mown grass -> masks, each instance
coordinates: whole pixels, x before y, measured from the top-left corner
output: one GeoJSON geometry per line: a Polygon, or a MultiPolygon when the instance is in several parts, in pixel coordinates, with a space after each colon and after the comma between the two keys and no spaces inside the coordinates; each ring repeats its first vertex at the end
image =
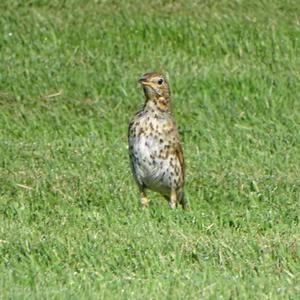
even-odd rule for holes
{"type": "Polygon", "coordinates": [[[0,298],[7,299],[100,299],[297,299],[300,295],[299,173],[300,161],[300,82],[300,4],[296,1],[155,1],[145,3],[141,1],[5,1],[0,3],[0,45],[1,49],[0,86],[0,298]],[[182,136],[188,168],[186,190],[191,208],[190,212],[170,211],[161,196],[150,193],[151,205],[147,212],[140,212],[138,194],[128,166],[127,143],[127,126],[130,118],[143,102],[142,92],[136,81],[139,75],[152,69],[168,73],[173,93],[173,110],[182,136]]]}

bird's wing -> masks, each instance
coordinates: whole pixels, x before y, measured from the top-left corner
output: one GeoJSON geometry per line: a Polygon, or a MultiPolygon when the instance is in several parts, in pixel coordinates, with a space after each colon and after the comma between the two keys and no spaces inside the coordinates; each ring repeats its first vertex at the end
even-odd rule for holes
{"type": "Polygon", "coordinates": [[[177,158],[180,164],[183,178],[184,181],[185,175],[185,163],[184,159],[183,150],[180,140],[180,137],[177,129],[174,120],[172,120],[172,125],[175,137],[175,140],[173,146],[174,151],[177,158]]]}
{"type": "Polygon", "coordinates": [[[181,167],[183,179],[184,181],[185,175],[185,163],[183,154],[183,150],[180,142],[179,139],[178,140],[175,146],[175,154],[179,161],[181,167]]]}

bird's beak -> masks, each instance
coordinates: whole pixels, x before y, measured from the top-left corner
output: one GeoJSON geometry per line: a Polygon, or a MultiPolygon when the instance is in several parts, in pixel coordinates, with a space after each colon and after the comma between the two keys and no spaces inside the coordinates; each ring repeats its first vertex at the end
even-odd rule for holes
{"type": "Polygon", "coordinates": [[[142,77],[137,81],[143,85],[154,86],[155,84],[156,83],[150,82],[144,77],[142,77]]]}
{"type": "Polygon", "coordinates": [[[142,84],[147,84],[147,79],[145,77],[142,77],[137,81],[142,84]]]}

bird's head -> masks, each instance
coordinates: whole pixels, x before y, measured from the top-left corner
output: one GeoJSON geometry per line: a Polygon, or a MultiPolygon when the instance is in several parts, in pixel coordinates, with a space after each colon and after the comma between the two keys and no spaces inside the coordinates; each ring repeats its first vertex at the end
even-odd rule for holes
{"type": "Polygon", "coordinates": [[[141,83],[143,87],[147,102],[153,102],[159,109],[164,110],[169,110],[170,108],[170,91],[168,83],[164,75],[163,75],[159,73],[154,72],[150,73],[146,73],[139,79],[139,83],[141,83]]]}

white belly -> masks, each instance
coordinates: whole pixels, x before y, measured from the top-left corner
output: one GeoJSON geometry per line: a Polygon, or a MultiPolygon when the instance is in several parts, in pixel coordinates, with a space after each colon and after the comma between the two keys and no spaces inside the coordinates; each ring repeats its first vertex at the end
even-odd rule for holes
{"type": "Polygon", "coordinates": [[[143,183],[146,187],[156,191],[158,191],[168,196],[171,186],[171,181],[169,159],[161,158],[159,157],[160,151],[164,147],[156,139],[149,137],[141,136],[136,138],[135,142],[133,144],[133,156],[132,163],[134,167],[136,177],[139,182],[143,183]]]}

